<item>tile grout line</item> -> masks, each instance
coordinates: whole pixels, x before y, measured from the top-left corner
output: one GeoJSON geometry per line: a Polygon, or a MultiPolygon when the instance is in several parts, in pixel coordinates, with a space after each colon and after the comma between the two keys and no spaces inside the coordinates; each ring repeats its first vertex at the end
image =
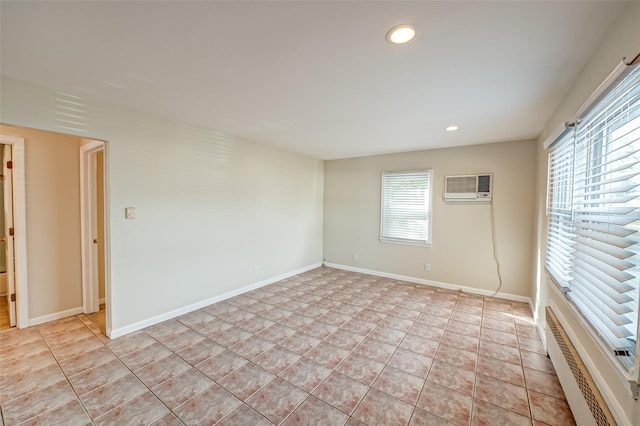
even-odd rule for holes
{"type": "MultiPolygon", "coordinates": [[[[47,339],[42,333],[39,327],[36,325],[36,329],[47,347],[49,352],[54,359],[58,367],[62,373],[66,382],[69,386],[75,395],[78,402],[89,419],[94,426],[95,424],[92,418],[89,414],[81,399],[73,385],[71,383],[67,375],[60,364],[60,360],[56,357],[47,339]]],[[[64,405],[69,403],[67,402],[51,408],[31,418],[24,421],[23,423],[46,413],[64,405]]],[[[65,331],[62,331],[58,333],[53,333],[52,335],[63,333],[65,331]]],[[[76,315],[70,318],[75,318],[79,320],[76,315]]],[[[84,327],[87,327],[81,320],[84,327]]]]}
{"type": "MultiPolygon", "coordinates": [[[[439,289],[433,289],[433,292],[430,294],[428,299],[420,309],[415,309],[415,306],[399,306],[405,301],[411,302],[411,297],[415,295],[411,290],[422,288],[421,286],[411,285],[404,285],[397,289],[398,291],[391,292],[390,290],[395,290],[396,288],[395,283],[397,282],[393,281],[383,286],[381,285],[373,285],[372,282],[367,282],[366,286],[354,285],[353,284],[358,282],[356,279],[350,280],[344,284],[336,285],[343,280],[340,276],[332,280],[326,281],[320,284],[310,284],[314,289],[317,288],[319,289],[328,284],[331,284],[330,289],[331,287],[330,293],[322,292],[322,295],[308,291],[307,287],[309,283],[312,283],[318,279],[317,275],[315,278],[311,278],[303,281],[293,281],[297,284],[288,286],[285,285],[281,285],[282,289],[279,288],[277,292],[269,292],[272,296],[276,296],[280,298],[280,300],[275,300],[275,304],[267,303],[271,306],[271,309],[280,309],[289,311],[292,313],[285,317],[280,318],[275,321],[265,316],[260,315],[267,310],[262,310],[254,312],[254,310],[248,310],[247,307],[260,303],[259,299],[255,299],[247,295],[245,296],[253,300],[258,300],[258,302],[252,303],[243,303],[245,302],[235,304],[224,301],[220,303],[225,303],[230,307],[234,308],[234,312],[239,311],[239,316],[249,313],[253,316],[245,319],[238,319],[230,322],[209,312],[203,309],[207,309],[202,307],[201,311],[209,315],[213,318],[245,332],[251,334],[251,336],[229,345],[230,346],[221,345],[210,337],[216,334],[218,332],[208,335],[191,327],[192,326],[182,322],[180,318],[184,317],[189,314],[189,313],[167,321],[172,321],[174,320],[183,327],[190,332],[194,332],[204,338],[200,341],[210,341],[224,348],[224,352],[228,351],[237,356],[244,358],[246,357],[238,354],[237,354],[230,348],[236,344],[250,339],[259,332],[275,325],[288,328],[294,331],[292,334],[278,340],[275,344],[273,340],[266,340],[274,346],[271,348],[278,348],[294,354],[299,358],[294,362],[293,362],[278,374],[275,374],[273,379],[251,394],[252,396],[260,392],[271,383],[277,377],[283,380],[290,385],[303,392],[304,392],[305,396],[300,403],[299,403],[279,422],[281,423],[285,422],[305,403],[310,400],[310,396],[313,396],[329,406],[340,411],[340,412],[344,413],[343,411],[333,405],[328,403],[322,399],[315,396],[313,393],[335,373],[340,375],[344,375],[349,379],[367,387],[366,391],[356,404],[354,406],[353,410],[351,410],[351,414],[347,414],[347,420],[357,418],[352,415],[357,411],[359,406],[361,406],[363,402],[371,392],[372,389],[384,370],[388,367],[396,369],[413,377],[416,377],[423,381],[422,387],[418,393],[417,400],[412,404],[408,404],[403,400],[392,394],[387,391],[381,390],[375,387],[376,390],[392,398],[411,406],[412,409],[408,418],[408,423],[415,416],[418,408],[418,403],[427,386],[427,382],[429,382],[429,376],[431,373],[434,365],[436,361],[450,365],[459,368],[458,364],[451,363],[452,360],[448,359],[444,360],[436,358],[443,348],[444,343],[443,343],[445,334],[448,332],[456,334],[465,334],[463,333],[459,333],[454,329],[449,328],[452,324],[454,311],[455,313],[457,304],[463,305],[467,305],[459,301],[463,293],[459,291],[455,292],[443,291],[442,294],[457,294],[450,308],[445,304],[431,303],[435,300],[441,300],[446,301],[450,299],[446,298],[438,298],[437,296],[439,289]],[[357,335],[362,338],[357,344],[347,351],[345,351],[346,353],[334,367],[329,368],[330,372],[321,382],[308,393],[294,384],[281,377],[283,373],[287,371],[303,358],[317,364],[318,362],[306,356],[312,351],[320,345],[324,343],[328,345],[334,346],[343,350],[347,348],[338,344],[331,343],[326,340],[340,331],[349,332],[357,335]],[[354,355],[357,351],[368,338],[374,341],[372,348],[375,346],[375,342],[387,345],[390,345],[394,347],[385,361],[381,363],[382,367],[378,373],[372,378],[370,386],[360,381],[360,379],[355,379],[338,371],[338,370],[350,356],[354,355]],[[431,363],[425,373],[424,379],[420,376],[414,376],[413,372],[406,371],[402,368],[392,366],[390,363],[393,358],[398,352],[402,344],[406,341],[409,336],[409,334],[429,341],[437,343],[437,344],[433,350],[433,355],[431,363]],[[428,327],[440,329],[440,327],[419,321],[418,320],[423,314],[440,318],[446,318],[446,322],[442,330],[442,334],[440,334],[437,340],[433,339],[426,339],[419,334],[414,334],[409,332],[418,324],[422,324],[426,327],[428,327]],[[302,354],[290,350],[280,345],[281,344],[297,333],[299,333],[308,338],[318,339],[318,343],[310,348],[302,354]],[[295,290],[299,293],[314,295],[306,299],[308,300],[316,297],[320,298],[310,302],[298,302],[307,306],[296,305],[297,309],[292,310],[288,309],[286,305],[287,301],[293,298],[286,298],[287,291],[295,290]],[[308,325],[315,323],[316,321],[323,324],[329,325],[333,328],[334,327],[336,328],[328,334],[321,338],[308,334],[302,330],[308,325]],[[245,329],[238,325],[257,317],[274,323],[255,332],[245,329]],[[353,333],[353,331],[341,328],[346,324],[353,320],[362,321],[368,323],[371,328],[366,334],[353,333]],[[316,310],[315,314],[312,308],[309,313],[313,316],[308,316],[300,311],[305,309],[310,306],[325,310],[327,308],[322,308],[322,305],[315,305],[315,302],[326,300],[339,303],[333,306],[325,312],[318,315],[316,310]],[[341,315],[349,317],[346,321],[337,326],[331,323],[326,323],[318,319],[332,312],[341,315]],[[383,330],[380,335],[373,336],[374,332],[381,327],[403,333],[402,337],[397,344],[388,342],[394,338],[386,335],[383,330]],[[404,327],[400,328],[395,328],[386,324],[382,324],[391,317],[392,317],[412,322],[406,332],[404,327]],[[416,311],[418,314],[413,320],[407,317],[394,315],[392,312],[399,307],[406,310],[416,311]],[[380,320],[362,319],[355,317],[366,310],[378,313],[383,315],[380,320]],[[376,302],[380,303],[384,303],[393,307],[389,310],[379,311],[374,308],[369,307],[376,302]],[[367,289],[377,289],[376,293],[379,293],[375,298],[371,299],[360,295],[367,289]],[[358,309],[355,313],[349,314],[344,314],[339,310],[333,310],[339,306],[348,306],[353,310],[358,309]],[[433,307],[450,310],[449,311],[446,317],[442,316],[441,314],[430,311],[425,311],[431,307],[433,307]],[[384,301],[384,296],[387,296],[396,300],[389,304],[388,301],[384,301]],[[304,321],[301,317],[300,322],[295,321],[294,315],[304,317],[304,321]],[[293,322],[287,323],[287,318],[292,318],[293,322]],[[363,302],[355,303],[349,303],[350,300],[354,302],[358,300],[363,302]],[[350,297],[343,298],[339,295],[348,296],[350,297]],[[302,287],[306,289],[305,291],[301,291],[302,287]],[[349,289],[349,291],[341,291],[344,289],[349,289]],[[310,320],[311,321],[305,324],[306,320],[310,320]],[[383,300],[377,300],[382,297],[383,300]],[[368,303],[363,304],[365,300],[368,303]],[[401,297],[400,294],[404,294],[401,297]],[[334,297],[328,297],[332,295],[334,297]],[[283,299],[289,299],[287,300],[281,300],[283,299]]],[[[169,354],[167,356],[144,365],[134,371],[137,371],[159,362],[174,354],[180,360],[187,363],[189,367],[189,369],[167,379],[154,385],[154,389],[186,373],[192,369],[202,374],[202,371],[193,364],[187,361],[178,354],[178,352],[182,351],[199,343],[198,342],[183,346],[178,347],[173,345],[174,349],[171,349],[161,342],[166,339],[151,330],[151,334],[148,330],[155,326],[155,325],[140,331],[148,336],[154,343],[158,343],[161,347],[167,350],[169,354]]],[[[489,327],[483,327],[484,322],[488,319],[484,314],[489,310],[493,311],[495,309],[489,309],[485,306],[484,301],[485,298],[481,298],[483,301],[482,309],[480,317],[479,326],[480,330],[477,337],[478,341],[475,353],[475,359],[476,357],[475,366],[473,372],[475,376],[471,392],[471,401],[469,417],[469,421],[472,421],[476,404],[476,400],[475,396],[478,384],[479,372],[481,355],[480,352],[480,348],[483,341],[482,336],[483,330],[486,329],[494,331],[502,332],[502,330],[489,327]]],[[[215,380],[205,374],[205,376],[212,381],[212,383],[217,385],[226,392],[233,396],[240,401],[240,406],[225,415],[226,416],[219,420],[222,421],[235,413],[237,409],[238,409],[244,405],[246,405],[261,416],[261,417],[266,418],[261,412],[255,409],[250,405],[244,400],[239,397],[234,393],[219,383],[225,378],[247,365],[253,365],[261,368],[265,368],[253,361],[264,353],[272,349],[268,349],[267,351],[264,351],[250,359],[247,359],[247,363],[241,367],[230,372],[217,380],[215,380]]],[[[520,359],[519,368],[522,373],[524,382],[524,389],[527,393],[527,401],[529,412],[529,419],[533,421],[533,410],[530,396],[531,392],[527,386],[527,382],[525,374],[525,368],[522,356],[522,350],[520,347],[521,338],[525,337],[521,333],[515,320],[511,318],[512,323],[515,329],[515,336],[518,348],[518,352],[520,359]]],[[[110,342],[105,342],[97,335],[92,327],[88,324],[78,315],[76,319],[83,323],[84,327],[88,328],[95,337],[99,338],[102,344],[102,347],[106,347],[109,351],[136,379],[141,381],[137,374],[120,358],[139,350],[142,350],[147,346],[140,348],[118,355],[116,355],[111,349],[110,342]]],[[[81,399],[80,396],[69,380],[69,376],[62,370],[61,361],[54,355],[49,343],[42,333],[42,331],[37,327],[39,338],[44,341],[49,353],[53,356],[57,366],[62,372],[65,377],[65,379],[73,391],[76,398],[82,407],[86,415],[88,415],[88,411],[81,399]]],[[[158,419],[152,420],[155,421],[160,420],[170,413],[177,417],[173,410],[171,410],[149,386],[143,382],[141,382],[145,388],[150,394],[154,396],[154,398],[158,399],[169,412],[164,414],[158,419]]],[[[197,397],[211,388],[211,386],[207,387],[207,388],[192,396],[181,404],[175,407],[175,409],[182,406],[193,399],[197,397]]],[[[129,403],[140,396],[138,396],[120,404],[116,407],[97,417],[101,417],[118,408],[129,403]]],[[[381,362],[370,357],[367,355],[356,354],[374,362],[381,362]]],[[[499,382],[507,384],[513,384],[510,382],[504,382],[500,379],[492,376],[487,376],[499,382]]],[[[414,354],[426,356],[419,352],[415,352],[410,349],[404,348],[402,349],[414,354]]],[[[483,402],[507,411],[513,413],[511,410],[483,401],[483,402]]],[[[64,404],[59,404],[61,405],[49,409],[42,413],[38,414],[38,416],[42,415],[64,404]]],[[[192,325],[198,325],[199,329],[203,330],[202,325],[207,325],[197,322],[192,325]]],[[[552,397],[556,399],[560,399],[553,395],[547,395],[547,392],[542,392],[543,395],[552,397]]],[[[535,367],[532,369],[547,374],[548,373],[535,367]]],[[[102,387],[117,381],[113,380],[102,385],[102,387]]],[[[64,330],[57,333],[54,333],[47,337],[66,332],[64,330]]],[[[212,355],[211,357],[205,358],[205,360],[215,358],[217,355],[212,355]]],[[[509,362],[498,358],[494,358],[501,362],[509,362]]],[[[509,302],[509,306],[513,311],[514,306],[509,302]]],[[[502,344],[488,340],[487,342],[494,343],[498,345],[502,344]]],[[[443,418],[432,413],[427,411],[431,415],[441,418],[443,418]]],[[[440,385],[450,390],[455,391],[447,386],[440,385]]],[[[89,416],[88,416],[92,423],[96,422],[89,416]]],[[[169,335],[174,335],[182,332],[172,333],[169,335]]],[[[318,363],[325,368],[327,367],[324,364],[318,363]]],[[[468,321],[464,321],[455,320],[457,321],[466,323],[468,321]]],[[[238,298],[246,295],[238,295],[238,298]]],[[[469,304],[469,306],[477,306],[473,304],[469,304]]],[[[493,359],[494,359],[491,355],[486,355],[493,359]]],[[[100,367],[95,365],[94,369],[100,367]]],[[[370,354],[378,353],[375,351],[370,354]]],[[[530,353],[537,354],[537,352],[532,352],[530,353]]],[[[495,310],[496,312],[500,312],[500,310],[495,310]]],[[[215,304],[208,306],[210,307],[215,305],[215,304]]],[[[344,338],[348,340],[348,336],[344,338]]],[[[230,300],[236,299],[234,297],[230,300]]],[[[461,310],[460,312],[466,312],[461,310]]],[[[474,322],[469,324],[475,324],[474,322]]],[[[384,354],[384,351],[380,352],[384,354]]],[[[31,420],[29,419],[25,421],[31,420]]],[[[529,352],[531,351],[524,351],[529,352]]]]}

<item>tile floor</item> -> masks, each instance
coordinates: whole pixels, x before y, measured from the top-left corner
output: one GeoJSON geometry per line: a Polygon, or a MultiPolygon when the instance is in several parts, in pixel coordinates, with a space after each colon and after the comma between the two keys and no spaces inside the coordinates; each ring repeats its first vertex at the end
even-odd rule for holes
{"type": "Polygon", "coordinates": [[[135,424],[174,425],[345,425],[572,425],[574,421],[552,366],[545,354],[527,304],[466,294],[327,268],[319,268],[111,341],[100,332],[100,319],[81,315],[27,329],[0,333],[0,400],[4,424],[124,425],[135,424]]]}

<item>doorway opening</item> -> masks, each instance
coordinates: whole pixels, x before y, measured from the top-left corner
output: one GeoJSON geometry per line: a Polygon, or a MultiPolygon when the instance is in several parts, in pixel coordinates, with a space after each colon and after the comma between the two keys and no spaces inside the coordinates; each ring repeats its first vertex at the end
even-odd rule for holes
{"type": "Polygon", "coordinates": [[[104,236],[109,235],[107,229],[108,223],[106,219],[107,211],[106,201],[105,168],[106,145],[104,141],[92,140],[83,140],[80,149],[81,225],[82,278],[83,300],[83,312],[106,336],[110,336],[110,309],[108,309],[110,298],[110,286],[106,285],[108,281],[108,239],[104,236]]]}
{"type": "Polygon", "coordinates": [[[0,153],[2,161],[2,171],[0,175],[0,330],[5,330],[16,326],[16,318],[15,301],[10,300],[15,297],[14,264],[13,223],[13,201],[12,168],[12,150],[11,145],[0,145],[0,153]]]}
{"type": "Polygon", "coordinates": [[[24,139],[19,137],[0,135],[0,156],[2,160],[0,193],[0,299],[0,330],[16,327],[21,328],[28,326],[27,303],[27,269],[25,192],[24,153],[24,139]]]}

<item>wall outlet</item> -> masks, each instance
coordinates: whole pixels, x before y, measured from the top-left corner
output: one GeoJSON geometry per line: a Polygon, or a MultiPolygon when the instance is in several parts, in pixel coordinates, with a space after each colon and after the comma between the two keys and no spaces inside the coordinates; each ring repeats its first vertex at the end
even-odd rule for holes
{"type": "Polygon", "coordinates": [[[354,261],[358,261],[359,259],[359,255],[356,253],[354,253],[353,257],[354,261]]]}
{"type": "Polygon", "coordinates": [[[254,275],[258,275],[260,272],[260,267],[256,265],[255,267],[254,265],[254,275]]]}
{"type": "Polygon", "coordinates": [[[431,270],[431,265],[429,263],[425,263],[424,268],[426,272],[430,272],[431,270]]]}
{"type": "Polygon", "coordinates": [[[126,207],[125,210],[125,218],[128,219],[135,219],[135,208],[133,207],[126,207]]]}

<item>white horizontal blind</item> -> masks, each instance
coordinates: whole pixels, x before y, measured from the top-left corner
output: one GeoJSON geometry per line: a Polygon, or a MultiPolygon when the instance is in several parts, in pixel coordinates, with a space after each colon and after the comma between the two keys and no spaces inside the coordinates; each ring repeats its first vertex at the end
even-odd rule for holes
{"type": "Polygon", "coordinates": [[[573,237],[575,249],[571,298],[610,342],[615,349],[634,349],[637,335],[638,307],[638,267],[640,212],[640,68],[624,79],[601,101],[582,118],[577,128],[574,180],[574,223],[576,228],[573,237]]]}
{"type": "Polygon", "coordinates": [[[573,174],[574,148],[574,134],[573,129],[567,129],[554,144],[553,150],[549,153],[548,178],[549,186],[548,191],[548,241],[546,262],[549,269],[563,286],[567,286],[570,279],[571,258],[574,250],[571,243],[572,229],[573,174]]]}
{"type": "Polygon", "coordinates": [[[381,239],[383,241],[416,244],[430,244],[430,216],[432,170],[415,172],[390,172],[382,174],[381,239]]]}
{"type": "Polygon", "coordinates": [[[638,304],[640,245],[640,67],[636,67],[621,80],[611,91],[580,118],[573,138],[559,140],[553,144],[550,153],[549,200],[549,222],[547,267],[559,283],[570,288],[568,296],[611,349],[615,351],[624,366],[629,368],[633,365],[638,329],[638,304]],[[569,162],[562,163],[568,154],[572,158],[571,189],[567,188],[566,173],[569,162]],[[570,194],[570,203],[565,203],[564,194],[570,194]]]}

